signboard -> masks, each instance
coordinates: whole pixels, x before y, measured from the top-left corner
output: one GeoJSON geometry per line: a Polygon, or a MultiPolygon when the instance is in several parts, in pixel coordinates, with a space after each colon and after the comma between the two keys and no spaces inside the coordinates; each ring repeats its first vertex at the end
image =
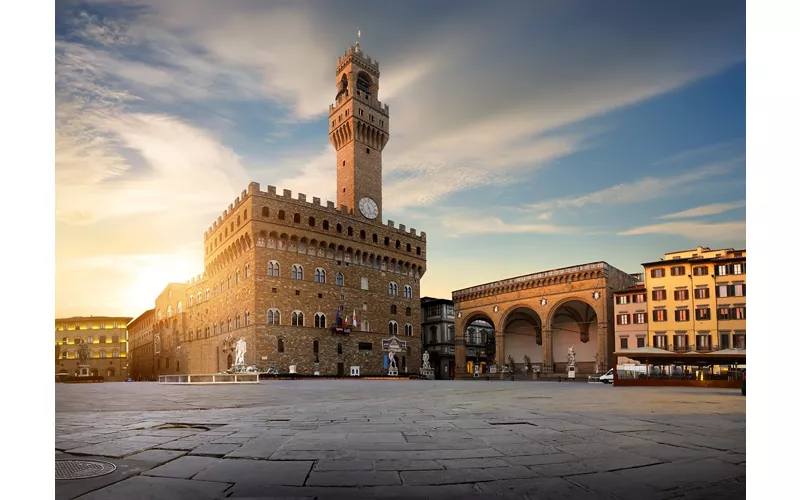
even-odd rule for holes
{"type": "Polygon", "coordinates": [[[407,342],[402,340],[395,336],[391,338],[382,340],[382,346],[384,351],[399,352],[405,352],[406,348],[407,342]]]}

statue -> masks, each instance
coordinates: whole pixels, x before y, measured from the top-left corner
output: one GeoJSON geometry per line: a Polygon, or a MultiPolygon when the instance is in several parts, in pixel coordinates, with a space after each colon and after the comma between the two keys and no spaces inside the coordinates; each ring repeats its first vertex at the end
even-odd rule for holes
{"type": "Polygon", "coordinates": [[[388,368],[388,376],[398,376],[398,369],[394,351],[389,351],[388,356],[389,365],[388,368]]]}
{"type": "Polygon", "coordinates": [[[576,364],[576,355],[574,349],[574,345],[568,349],[567,358],[567,366],[570,367],[574,367],[576,364]]]}
{"type": "Polygon", "coordinates": [[[88,345],[86,342],[81,342],[78,347],[78,351],[79,363],[81,365],[86,365],[88,360],[90,356],[90,353],[88,345]]]}
{"type": "Polygon", "coordinates": [[[429,359],[430,357],[426,349],[423,354],[423,369],[426,370],[430,369],[429,359]]]}
{"type": "Polygon", "coordinates": [[[244,365],[244,358],[246,351],[246,341],[242,336],[236,343],[236,354],[234,366],[240,366],[244,365]]]}
{"type": "Polygon", "coordinates": [[[599,373],[598,374],[602,373],[603,365],[603,363],[602,358],[598,350],[598,352],[595,358],[596,359],[595,368],[595,373],[599,373]]]}

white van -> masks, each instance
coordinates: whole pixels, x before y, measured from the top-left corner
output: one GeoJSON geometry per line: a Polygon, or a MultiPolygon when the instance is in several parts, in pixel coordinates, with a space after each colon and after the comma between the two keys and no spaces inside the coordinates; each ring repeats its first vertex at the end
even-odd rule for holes
{"type": "Polygon", "coordinates": [[[600,381],[606,384],[613,384],[614,378],[614,370],[613,368],[608,371],[608,372],[601,376],[599,378],[600,381]]]}

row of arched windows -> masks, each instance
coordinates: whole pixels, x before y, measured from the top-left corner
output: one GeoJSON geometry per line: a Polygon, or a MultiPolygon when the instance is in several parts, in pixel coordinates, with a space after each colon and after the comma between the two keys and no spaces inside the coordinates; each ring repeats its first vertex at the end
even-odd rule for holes
{"type": "MultiPolygon", "coordinates": [[[[391,303],[390,308],[390,314],[397,314],[397,305],[391,303]]],[[[410,317],[411,313],[411,307],[406,307],[405,310],[405,315],[410,317]]]]}
{"type": "MultiPolygon", "coordinates": [[[[206,288],[204,292],[198,291],[196,294],[196,301],[195,299],[195,295],[189,294],[189,306],[191,307],[196,304],[200,304],[203,300],[208,301],[212,295],[212,291],[211,288],[206,288]]],[[[239,284],[245,279],[252,277],[252,272],[250,264],[246,263],[243,269],[243,272],[237,268],[233,276],[233,284],[239,284]]],[[[213,295],[215,296],[225,290],[227,285],[227,289],[230,289],[232,285],[232,276],[228,275],[226,280],[220,280],[219,284],[214,284],[213,295]]],[[[180,312],[182,308],[182,304],[179,301],[178,306],[180,312]]],[[[160,319],[160,311],[159,313],[159,321],[160,319]]],[[[168,318],[170,314],[168,311],[168,318]]]]}
{"type": "MultiPolygon", "coordinates": [[[[398,285],[394,282],[390,282],[388,285],[388,294],[391,296],[398,296],[398,285]]],[[[413,291],[411,285],[404,285],[404,298],[413,298],[413,291]]]]}
{"type": "MultiPolygon", "coordinates": [[[[302,224],[302,218],[299,213],[294,213],[292,221],[296,224],[302,224]]],[[[316,218],[312,216],[307,219],[308,226],[312,227],[316,227],[316,218]]],[[[286,212],[283,210],[279,210],[277,216],[278,220],[286,220],[286,212]]],[[[262,207],[262,217],[268,218],[270,215],[269,207],[262,207]]],[[[344,234],[344,228],[341,223],[336,223],[336,232],[340,234],[344,234]]],[[[323,220],[321,225],[323,230],[330,230],[330,224],[327,220],[323,220]]],[[[354,237],[355,233],[353,227],[347,227],[347,236],[354,237]]],[[[403,247],[402,243],[399,239],[394,242],[395,249],[400,249],[403,247]]],[[[361,230],[358,237],[362,240],[366,240],[367,236],[365,231],[361,230]]],[[[383,242],[385,246],[390,246],[391,241],[389,237],[384,237],[383,242]]],[[[412,249],[411,243],[405,243],[405,251],[411,253],[412,249]]],[[[379,239],[377,234],[373,232],[372,237],[373,243],[378,243],[379,239]]],[[[421,247],[416,245],[416,255],[421,255],[421,247]]],[[[225,234],[227,235],[227,229],[225,234]]]]}

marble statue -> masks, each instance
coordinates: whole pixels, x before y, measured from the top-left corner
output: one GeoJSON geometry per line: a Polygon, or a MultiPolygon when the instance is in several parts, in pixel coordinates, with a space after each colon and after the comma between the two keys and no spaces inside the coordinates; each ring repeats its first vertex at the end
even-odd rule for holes
{"type": "Polygon", "coordinates": [[[244,358],[246,351],[246,342],[242,336],[236,343],[236,354],[234,366],[239,366],[244,365],[244,358]]]}
{"type": "Polygon", "coordinates": [[[426,370],[431,368],[430,365],[429,361],[430,357],[427,351],[424,351],[423,356],[423,366],[422,368],[426,370]]]}
{"type": "Polygon", "coordinates": [[[87,361],[90,357],[90,353],[88,345],[86,342],[81,342],[78,347],[78,354],[79,360],[80,365],[86,365],[87,361]]]}
{"type": "Polygon", "coordinates": [[[389,369],[391,372],[394,368],[395,372],[397,369],[397,365],[394,353],[393,351],[388,352],[389,369]]]}
{"type": "Polygon", "coordinates": [[[567,358],[567,363],[568,367],[571,367],[576,365],[576,355],[574,349],[574,345],[568,349],[567,358]]]}

